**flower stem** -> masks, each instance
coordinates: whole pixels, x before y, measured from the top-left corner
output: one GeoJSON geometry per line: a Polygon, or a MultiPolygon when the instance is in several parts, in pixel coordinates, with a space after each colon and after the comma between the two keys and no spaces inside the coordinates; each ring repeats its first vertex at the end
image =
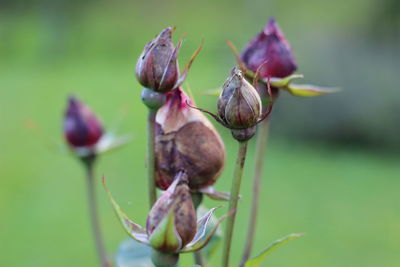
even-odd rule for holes
{"type": "Polygon", "coordinates": [[[245,262],[249,259],[250,256],[254,238],[256,226],[258,211],[260,191],[262,173],[263,169],[263,165],[265,156],[265,150],[267,142],[269,129],[269,120],[265,120],[260,123],[256,139],[256,143],[255,170],[253,179],[252,198],[252,202],[249,220],[246,243],[243,255],[241,265],[239,266],[244,266],[245,262]]]}
{"type": "Polygon", "coordinates": [[[99,223],[98,213],[97,206],[96,193],[94,173],[94,168],[95,156],[90,156],[82,160],[86,166],[87,178],[87,194],[88,206],[92,230],[99,259],[102,267],[110,267],[111,265],[108,259],[103,240],[99,223]]]}
{"type": "Polygon", "coordinates": [[[156,109],[150,109],[149,107],[148,112],[148,128],[147,132],[148,136],[147,141],[147,151],[148,185],[148,189],[149,201],[150,209],[156,201],[157,197],[156,192],[155,169],[155,119],[157,111],[156,109]]]}
{"type": "MultiPolygon", "coordinates": [[[[245,161],[247,148],[247,141],[242,141],[244,142],[239,142],[239,147],[235,169],[231,188],[229,206],[229,211],[237,210],[238,198],[239,198],[240,188],[245,161]]],[[[229,267],[229,262],[231,246],[236,212],[227,218],[227,223],[225,233],[225,239],[223,251],[222,264],[223,267],[229,267]]]]}

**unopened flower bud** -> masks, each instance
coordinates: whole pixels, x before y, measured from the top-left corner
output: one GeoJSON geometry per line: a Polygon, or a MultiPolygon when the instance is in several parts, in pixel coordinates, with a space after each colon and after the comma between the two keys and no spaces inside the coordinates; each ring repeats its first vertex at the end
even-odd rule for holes
{"type": "Polygon", "coordinates": [[[88,147],[92,147],[99,141],[103,134],[103,130],[102,126],[100,122],[89,108],[74,97],[70,97],[67,109],[65,114],[64,125],[64,135],[67,142],[70,146],[75,148],[88,147]]]}
{"type": "Polygon", "coordinates": [[[136,67],[136,74],[139,81],[143,86],[158,92],[166,92],[172,90],[177,82],[179,77],[179,70],[177,58],[177,51],[171,39],[173,28],[170,27],[165,29],[153,40],[146,45],[138,60],[136,67]]]}
{"type": "Polygon", "coordinates": [[[154,248],[160,251],[173,253],[178,251],[191,241],[195,235],[197,230],[197,219],[196,212],[191,199],[186,173],[181,172],[176,175],[175,180],[168,189],[153,206],[147,218],[146,230],[149,237],[150,245],[154,248]]]}
{"type": "Polygon", "coordinates": [[[257,124],[261,116],[261,112],[262,108],[261,104],[261,100],[258,93],[254,87],[244,78],[242,73],[239,69],[235,68],[232,74],[223,85],[223,90],[219,98],[218,105],[218,116],[226,125],[233,129],[244,129],[253,127],[257,124]]]}
{"type": "Polygon", "coordinates": [[[156,142],[155,146],[156,168],[156,182],[158,187],[164,190],[171,184],[176,173],[180,170],[185,170],[188,176],[189,186],[191,190],[197,190],[205,187],[214,184],[221,173],[224,165],[225,157],[225,151],[223,142],[218,133],[208,119],[204,116],[202,112],[187,105],[194,105],[180,87],[167,94],[167,100],[165,105],[158,110],[156,117],[156,142]]]}
{"type": "Polygon", "coordinates": [[[250,42],[241,55],[241,60],[245,63],[246,67],[254,72],[256,72],[259,67],[265,63],[265,64],[260,71],[260,77],[266,78],[269,77],[275,77],[282,78],[291,75],[297,68],[297,66],[290,46],[281,30],[275,20],[271,18],[263,30],[253,39],[250,42]]]}

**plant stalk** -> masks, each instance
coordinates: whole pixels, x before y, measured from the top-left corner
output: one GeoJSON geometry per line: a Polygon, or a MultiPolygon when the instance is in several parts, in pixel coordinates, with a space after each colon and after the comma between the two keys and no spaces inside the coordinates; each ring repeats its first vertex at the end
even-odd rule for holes
{"type": "Polygon", "coordinates": [[[246,243],[240,267],[243,267],[246,262],[249,258],[251,253],[252,248],[255,234],[258,212],[259,200],[260,196],[261,178],[262,177],[263,165],[265,157],[265,153],[267,142],[269,130],[269,120],[267,119],[262,122],[259,125],[256,142],[255,162],[252,192],[252,202],[247,233],[246,243]]]}
{"type": "MultiPolygon", "coordinates": [[[[229,211],[235,210],[236,211],[238,202],[243,171],[246,156],[247,146],[248,141],[239,142],[239,147],[235,169],[231,188],[229,206],[229,211]]],[[[229,267],[229,262],[231,246],[233,234],[236,212],[235,212],[227,218],[227,222],[224,239],[225,239],[223,251],[222,264],[223,267],[229,267]]]]}
{"type": "Polygon", "coordinates": [[[96,191],[95,179],[94,174],[94,166],[95,156],[89,156],[88,158],[83,160],[85,164],[87,176],[87,194],[88,206],[90,218],[91,227],[95,243],[98,256],[102,267],[109,267],[111,266],[107,256],[106,250],[104,244],[100,226],[99,221],[97,206],[96,191]]]}
{"type": "Polygon", "coordinates": [[[156,191],[155,170],[155,121],[157,109],[152,109],[148,108],[148,128],[147,132],[148,136],[147,141],[147,158],[148,180],[148,191],[150,210],[157,199],[156,191]]]}

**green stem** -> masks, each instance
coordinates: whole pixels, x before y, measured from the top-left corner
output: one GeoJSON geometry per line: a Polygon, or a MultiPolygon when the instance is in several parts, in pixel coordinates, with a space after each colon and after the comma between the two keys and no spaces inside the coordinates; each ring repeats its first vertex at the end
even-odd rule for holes
{"type": "Polygon", "coordinates": [[[155,267],[176,267],[178,264],[179,258],[179,254],[176,254],[166,253],[153,249],[151,251],[151,259],[155,267]]]}
{"type": "MultiPolygon", "coordinates": [[[[247,141],[239,142],[239,147],[235,169],[231,188],[229,206],[229,211],[235,210],[236,211],[238,202],[243,171],[244,166],[245,162],[247,147],[247,141]]],[[[225,232],[225,236],[222,261],[222,267],[229,267],[229,262],[232,239],[236,214],[235,212],[227,218],[227,223],[225,232]]]]}
{"type": "Polygon", "coordinates": [[[156,192],[155,169],[155,119],[157,111],[156,109],[150,109],[149,107],[148,112],[148,128],[147,132],[148,136],[147,141],[147,151],[148,185],[148,189],[149,201],[150,209],[156,201],[157,197],[156,192]]]}
{"type": "Polygon", "coordinates": [[[244,266],[245,262],[249,259],[251,252],[255,233],[258,211],[261,182],[264,161],[265,157],[265,151],[268,137],[269,127],[269,120],[265,120],[259,124],[256,142],[255,165],[254,169],[255,169],[253,180],[252,198],[252,202],[247,233],[246,243],[243,255],[241,265],[239,266],[244,266]]]}
{"type": "Polygon", "coordinates": [[[107,256],[101,232],[98,215],[96,195],[96,187],[94,173],[94,168],[95,156],[90,156],[83,160],[85,164],[87,175],[87,194],[88,206],[90,218],[91,226],[99,259],[102,267],[107,267],[111,266],[107,256]]]}

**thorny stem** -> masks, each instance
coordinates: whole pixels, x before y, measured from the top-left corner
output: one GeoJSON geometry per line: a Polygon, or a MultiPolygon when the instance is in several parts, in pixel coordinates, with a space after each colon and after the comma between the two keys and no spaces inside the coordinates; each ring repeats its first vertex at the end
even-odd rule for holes
{"type": "Polygon", "coordinates": [[[102,267],[110,267],[111,265],[108,259],[104,244],[99,222],[97,206],[95,181],[94,172],[94,168],[95,156],[93,155],[82,159],[84,163],[86,169],[87,175],[87,192],[88,206],[92,230],[95,241],[95,243],[100,262],[102,267]]]}
{"type": "Polygon", "coordinates": [[[245,263],[249,258],[251,253],[255,232],[258,212],[259,201],[261,181],[263,166],[265,155],[265,150],[267,142],[269,129],[269,121],[268,119],[259,124],[256,142],[255,166],[254,168],[255,170],[253,180],[252,198],[252,202],[247,233],[246,243],[240,267],[243,267],[245,263]]]}
{"type": "MultiPolygon", "coordinates": [[[[239,142],[239,147],[235,169],[231,188],[229,206],[228,210],[232,211],[233,210],[237,210],[238,199],[239,199],[240,188],[245,161],[247,148],[247,141],[239,142]]],[[[222,263],[222,267],[229,267],[229,262],[231,246],[236,212],[227,218],[227,223],[225,233],[225,239],[223,251],[222,263]]]]}
{"type": "Polygon", "coordinates": [[[149,107],[148,112],[148,128],[147,132],[148,136],[147,141],[147,158],[148,180],[148,189],[149,201],[150,209],[156,201],[157,197],[156,192],[155,169],[155,121],[157,110],[155,109],[150,109],[149,107]]]}

